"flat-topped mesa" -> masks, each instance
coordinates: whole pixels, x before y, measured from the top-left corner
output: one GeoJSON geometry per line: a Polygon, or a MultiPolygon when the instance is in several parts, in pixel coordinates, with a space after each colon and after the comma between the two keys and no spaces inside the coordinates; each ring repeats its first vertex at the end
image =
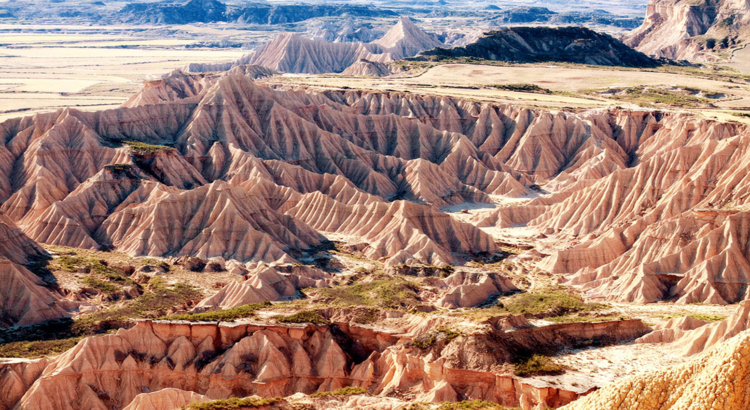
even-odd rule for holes
{"type": "Polygon", "coordinates": [[[448,49],[444,48],[437,48],[423,52],[420,57],[444,59],[464,57],[520,63],[551,62],[565,62],[596,65],[635,67],[654,67],[659,65],[658,61],[630,48],[618,40],[606,34],[598,33],[585,27],[563,27],[559,28],[539,27],[513,27],[487,33],[476,41],[465,46],[448,49]]]}
{"type": "Polygon", "coordinates": [[[721,52],[734,47],[746,40],[750,34],[748,30],[750,5],[744,0],[709,0],[698,3],[686,0],[651,0],[648,5],[645,19],[643,25],[625,36],[624,43],[642,52],[653,56],[698,62],[712,62],[721,60],[721,52]]]}
{"type": "MultiPolygon", "coordinates": [[[[86,338],[69,351],[49,361],[41,375],[34,373],[30,377],[38,377],[17,403],[9,403],[19,409],[55,408],[63,410],[81,408],[121,408],[156,398],[138,397],[143,391],[154,392],[168,388],[191,391],[211,399],[257,395],[264,397],[289,396],[297,392],[309,394],[351,386],[362,387],[375,396],[385,397],[394,389],[409,390],[417,400],[433,402],[455,401],[460,398],[490,400],[509,406],[518,406],[521,400],[532,405],[559,406],[576,399],[580,393],[526,382],[502,372],[502,364],[512,360],[519,351],[557,351],[562,346],[578,346],[593,338],[612,341],[629,340],[644,333],[645,326],[639,321],[563,324],[547,328],[512,330],[492,335],[483,333],[463,335],[425,350],[413,346],[413,338],[440,325],[439,321],[426,323],[420,315],[410,320],[404,312],[393,312],[386,314],[402,316],[395,322],[407,324],[399,328],[378,330],[336,319],[333,311],[323,313],[330,316],[333,325],[287,325],[254,322],[216,323],[157,322],[141,321],[129,330],[120,329],[117,333],[86,338]],[[427,368],[435,369],[428,377],[427,368]]],[[[189,398],[202,398],[188,393],[168,392],[174,402],[189,398]]],[[[0,378],[4,392],[14,380],[0,378]]]]}

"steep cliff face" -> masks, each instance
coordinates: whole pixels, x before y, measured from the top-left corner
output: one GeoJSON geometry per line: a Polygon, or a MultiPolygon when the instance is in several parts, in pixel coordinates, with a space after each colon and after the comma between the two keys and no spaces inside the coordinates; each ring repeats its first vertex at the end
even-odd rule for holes
{"type": "Polygon", "coordinates": [[[718,59],[712,52],[730,48],[743,41],[748,35],[747,25],[750,21],[748,15],[750,4],[743,0],[709,0],[702,2],[695,2],[680,0],[652,0],[649,4],[643,25],[626,36],[624,42],[640,51],[653,56],[696,61],[710,61],[718,59]]]}
{"type": "Polygon", "coordinates": [[[347,386],[358,386],[383,399],[397,391],[406,392],[417,400],[430,402],[455,401],[459,397],[490,400],[510,406],[518,406],[521,399],[533,405],[560,406],[576,398],[579,393],[527,383],[503,372],[502,364],[512,360],[521,351],[557,350],[564,346],[575,346],[593,338],[609,337],[611,341],[628,340],[643,334],[646,328],[640,321],[591,324],[557,325],[553,328],[528,329],[490,334],[468,334],[449,342],[441,342],[425,350],[412,346],[411,338],[439,323],[402,319],[405,327],[380,330],[332,320],[336,323],[330,326],[241,323],[219,325],[215,323],[139,322],[135,327],[112,334],[86,338],[72,349],[49,362],[0,363],[3,369],[0,389],[14,393],[3,399],[4,409],[16,405],[18,409],[79,409],[166,408],[156,406],[202,400],[257,395],[264,397],[286,397],[298,392],[330,391],[347,386]],[[28,389],[19,400],[17,391],[28,389]],[[172,389],[160,394],[140,394],[172,389]]]}

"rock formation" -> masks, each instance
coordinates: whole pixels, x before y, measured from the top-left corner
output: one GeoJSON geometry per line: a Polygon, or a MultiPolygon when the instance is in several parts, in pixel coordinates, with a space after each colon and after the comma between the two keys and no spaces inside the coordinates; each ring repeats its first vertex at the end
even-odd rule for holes
{"type": "Polygon", "coordinates": [[[424,32],[415,25],[412,20],[407,17],[402,17],[395,26],[390,29],[383,37],[374,42],[392,55],[394,59],[399,59],[405,57],[413,56],[423,51],[432,49],[443,45],[440,41],[424,32]]]}
{"type": "Polygon", "coordinates": [[[248,272],[248,279],[243,282],[232,282],[215,294],[196,305],[195,311],[203,311],[217,309],[225,309],[255,303],[260,303],[268,301],[279,301],[296,297],[300,289],[315,287],[330,287],[334,280],[333,275],[320,270],[306,266],[292,265],[289,273],[280,272],[281,267],[274,268],[266,266],[259,266],[254,271],[248,272]]]}
{"type": "Polygon", "coordinates": [[[623,379],[586,396],[563,408],[565,410],[587,410],[591,409],[612,410],[627,410],[636,408],[640,410],[699,410],[712,408],[717,409],[742,409],[750,407],[750,398],[747,394],[747,389],[750,384],[750,375],[748,371],[750,356],[750,331],[745,331],[688,363],[663,370],[649,371],[623,379]]]}
{"type": "Polygon", "coordinates": [[[333,326],[297,325],[278,325],[246,322],[220,325],[213,323],[139,322],[135,327],[112,334],[86,338],[69,351],[47,362],[26,363],[22,366],[0,362],[4,367],[1,391],[16,391],[36,379],[16,404],[12,400],[18,395],[4,396],[3,402],[20,409],[95,409],[152,408],[156,405],[182,403],[189,399],[215,399],[256,395],[264,397],[289,396],[296,392],[330,391],[345,386],[360,386],[375,395],[385,395],[394,390],[409,391],[420,401],[439,402],[460,397],[489,400],[516,407],[522,396],[533,405],[560,406],[576,398],[578,393],[550,387],[539,387],[502,372],[502,365],[524,350],[553,351],[565,346],[577,346],[592,337],[606,337],[613,341],[632,339],[644,333],[644,326],[639,321],[556,325],[552,328],[514,330],[492,334],[469,334],[445,344],[424,350],[411,345],[411,338],[422,332],[429,332],[437,323],[427,323],[417,315],[402,329],[378,330],[338,321],[333,326]],[[10,372],[29,375],[20,380],[9,376],[10,372]],[[484,349],[466,348],[480,344],[484,349]],[[157,393],[163,389],[180,389],[165,392],[157,393]]]}
{"type": "Polygon", "coordinates": [[[73,307],[61,299],[60,295],[39,277],[27,269],[25,265],[48,257],[47,253],[36,243],[25,235],[8,219],[0,213],[0,284],[0,328],[11,326],[22,326],[70,316],[68,309],[73,307]]]}
{"type": "MultiPolygon", "coordinates": [[[[442,45],[440,41],[419,29],[409,18],[404,17],[380,39],[369,43],[359,42],[329,42],[319,38],[310,39],[296,34],[282,33],[258,49],[240,59],[235,63],[213,65],[192,64],[184,68],[190,72],[223,71],[239,65],[258,65],[274,70],[290,73],[320,74],[325,73],[341,73],[364,59],[373,67],[382,72],[382,67],[376,64],[413,56],[418,53],[442,45]]],[[[360,68],[353,69],[356,73],[364,70],[359,63],[360,68]]]]}
{"type": "Polygon", "coordinates": [[[583,27],[548,28],[544,27],[514,27],[487,33],[475,42],[464,46],[450,49],[440,48],[423,52],[422,55],[429,58],[447,58],[466,57],[518,63],[543,62],[565,62],[596,65],[636,67],[657,67],[658,62],[637,51],[631,49],[618,40],[606,34],[602,34],[583,27]]]}
{"type": "Polygon", "coordinates": [[[700,3],[682,0],[651,0],[648,6],[645,20],[640,27],[627,35],[624,40],[626,44],[650,55],[661,57],[702,62],[719,60],[718,56],[711,52],[725,50],[747,39],[750,7],[746,1],[739,0],[709,0],[700,3]]]}
{"type": "Polygon", "coordinates": [[[343,75],[354,76],[379,77],[387,76],[392,74],[391,69],[387,64],[362,59],[351,65],[342,72],[343,75]]]}

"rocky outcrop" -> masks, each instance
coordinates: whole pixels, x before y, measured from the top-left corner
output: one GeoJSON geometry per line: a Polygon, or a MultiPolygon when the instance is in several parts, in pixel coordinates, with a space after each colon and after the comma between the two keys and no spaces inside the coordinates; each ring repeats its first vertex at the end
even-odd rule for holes
{"type": "Polygon", "coordinates": [[[422,55],[429,58],[449,58],[466,57],[518,63],[551,62],[565,62],[596,65],[636,67],[657,67],[658,62],[637,51],[633,50],[618,40],[606,34],[602,34],[583,27],[550,28],[546,27],[514,27],[487,33],[475,42],[464,46],[449,49],[441,48],[423,52],[422,55]]]}
{"type": "MultiPolygon", "coordinates": [[[[147,408],[161,404],[183,402],[189,398],[212,399],[257,395],[265,397],[289,396],[296,392],[330,391],[345,386],[361,386],[376,396],[389,396],[395,391],[408,392],[420,401],[440,402],[459,398],[491,400],[508,406],[518,406],[521,399],[530,405],[560,406],[577,398],[579,393],[529,383],[502,372],[502,364],[512,360],[521,351],[556,351],[564,346],[575,347],[606,336],[611,341],[631,339],[641,333],[635,321],[592,324],[555,325],[554,329],[539,328],[539,333],[526,329],[490,334],[479,333],[461,336],[448,344],[423,350],[410,345],[415,332],[430,331],[433,327],[416,315],[412,321],[418,326],[378,331],[344,322],[337,322],[331,327],[306,324],[282,326],[249,322],[225,324],[141,321],[133,328],[112,334],[86,338],[69,351],[49,361],[41,374],[33,373],[28,378],[38,377],[16,405],[18,409],[50,409],[147,408]],[[172,391],[159,393],[163,389],[180,389],[172,391]]],[[[5,375],[0,390],[19,383],[5,375]]]]}
{"type": "Polygon", "coordinates": [[[27,269],[33,266],[40,267],[37,263],[50,257],[45,250],[22,232],[7,218],[0,213],[0,328],[11,326],[22,326],[71,316],[68,310],[73,308],[72,304],[65,302],[53,287],[46,283],[38,276],[27,269]]]}
{"type": "Polygon", "coordinates": [[[510,278],[493,273],[485,274],[473,274],[465,272],[458,272],[440,281],[437,285],[441,289],[440,296],[436,303],[437,306],[450,309],[457,308],[473,307],[485,302],[493,295],[498,295],[519,290],[511,281],[510,278]]]}
{"type": "Polygon", "coordinates": [[[7,410],[12,409],[30,387],[41,375],[48,363],[48,359],[38,359],[34,360],[22,359],[0,359],[0,410],[7,410]]]}
{"type": "Polygon", "coordinates": [[[747,25],[750,21],[748,14],[750,7],[747,2],[734,0],[711,0],[699,3],[681,0],[650,0],[643,25],[623,38],[626,44],[650,55],[674,59],[689,60],[698,62],[715,61],[720,58],[715,52],[731,48],[748,37],[747,25]]]}
{"type": "Polygon", "coordinates": [[[750,358],[750,332],[746,331],[716,346],[708,352],[688,363],[663,370],[645,372],[641,374],[625,378],[586,396],[563,408],[567,410],[587,410],[591,409],[612,410],[623,410],[636,408],[646,410],[699,410],[711,408],[722,409],[741,409],[750,407],[750,397],[746,393],[750,380],[748,370],[750,358]]]}

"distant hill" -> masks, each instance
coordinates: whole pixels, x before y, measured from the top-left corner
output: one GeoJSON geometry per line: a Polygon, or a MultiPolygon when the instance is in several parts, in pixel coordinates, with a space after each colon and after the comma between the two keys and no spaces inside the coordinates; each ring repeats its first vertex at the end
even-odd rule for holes
{"type": "Polygon", "coordinates": [[[423,52],[422,56],[433,59],[464,57],[521,63],[544,62],[564,62],[610,66],[643,67],[653,67],[659,65],[658,61],[630,48],[615,38],[583,27],[550,28],[546,27],[514,27],[488,33],[473,43],[452,49],[438,48],[423,52]]]}
{"type": "Polygon", "coordinates": [[[533,23],[555,25],[597,25],[617,27],[627,29],[632,29],[638,27],[643,21],[639,18],[627,17],[612,14],[604,10],[595,10],[584,12],[556,12],[544,7],[530,7],[526,6],[500,11],[486,18],[485,21],[491,26],[502,26],[533,23]]]}
{"type": "MultiPolygon", "coordinates": [[[[235,66],[248,64],[261,66],[274,70],[290,73],[320,74],[325,73],[340,73],[361,60],[365,60],[369,63],[385,63],[395,60],[414,56],[423,51],[443,45],[439,40],[421,30],[409,18],[403,17],[380,39],[369,43],[355,42],[332,43],[318,39],[312,39],[289,33],[279,35],[258,49],[233,63],[225,64],[191,64],[184,69],[189,72],[225,71],[235,66]]],[[[374,65],[365,63],[354,69],[355,75],[373,75],[374,65]]],[[[375,71],[383,71],[381,67],[375,71]]]]}
{"type": "Polygon", "coordinates": [[[283,5],[253,4],[239,7],[227,5],[217,0],[192,0],[187,3],[179,5],[159,3],[135,3],[126,5],[117,13],[116,18],[122,22],[136,24],[178,24],[224,22],[235,22],[247,24],[277,24],[292,23],[318,17],[356,16],[361,17],[393,17],[398,15],[394,12],[373,7],[341,4],[322,5],[306,4],[283,5]]]}

